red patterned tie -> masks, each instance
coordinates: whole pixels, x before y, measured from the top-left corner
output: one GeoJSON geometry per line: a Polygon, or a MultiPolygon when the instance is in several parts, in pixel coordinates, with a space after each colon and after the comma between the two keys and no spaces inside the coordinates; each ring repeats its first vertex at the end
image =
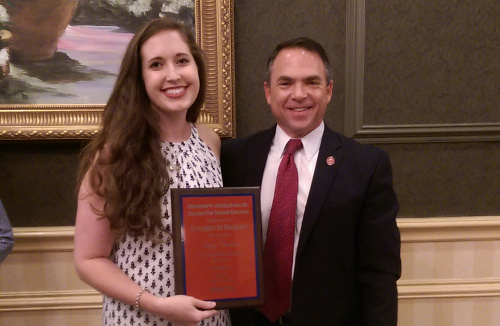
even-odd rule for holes
{"type": "Polygon", "coordinates": [[[283,157],[279,167],[276,182],[274,197],[270,214],[268,229],[264,252],[264,277],[265,305],[260,309],[263,313],[271,322],[275,322],[279,317],[287,312],[290,307],[294,240],[298,185],[298,174],[296,166],[294,162],[294,153],[303,146],[300,139],[291,139],[287,143],[283,157]]]}

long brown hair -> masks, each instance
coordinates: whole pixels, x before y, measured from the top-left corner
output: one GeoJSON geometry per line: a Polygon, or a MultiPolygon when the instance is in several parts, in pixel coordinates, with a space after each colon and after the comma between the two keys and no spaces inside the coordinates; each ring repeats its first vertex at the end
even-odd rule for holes
{"type": "Polygon", "coordinates": [[[168,189],[169,178],[164,159],[160,150],[160,129],[157,114],[151,107],[151,101],[147,95],[142,77],[142,59],[140,53],[142,46],[148,39],[162,31],[169,30],[178,31],[188,46],[197,66],[200,84],[200,91],[195,101],[187,112],[186,121],[196,122],[205,98],[206,88],[206,76],[203,52],[197,44],[192,31],[185,25],[171,18],[159,18],[149,22],[134,35],[126,49],[115,85],[104,110],[100,130],[83,151],[79,174],[80,187],[86,175],[92,192],[104,198],[105,204],[102,210],[93,209],[97,214],[110,220],[110,229],[119,236],[129,233],[135,236],[145,234],[149,237],[153,236],[156,229],[164,229],[161,223],[161,199],[168,189]]]}

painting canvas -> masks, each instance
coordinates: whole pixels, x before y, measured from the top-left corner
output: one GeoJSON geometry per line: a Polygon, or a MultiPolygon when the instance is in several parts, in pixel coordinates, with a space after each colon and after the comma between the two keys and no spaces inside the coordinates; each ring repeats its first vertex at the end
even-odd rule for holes
{"type": "Polygon", "coordinates": [[[192,25],[194,24],[194,0],[172,2],[163,0],[122,1],[98,0],[4,1],[2,6],[12,13],[9,17],[14,25],[11,33],[17,33],[17,39],[10,49],[9,78],[2,79],[0,104],[36,104],[40,103],[61,104],[101,104],[106,102],[117,74],[118,66],[127,45],[133,34],[146,20],[168,14],[179,16],[192,25]],[[51,18],[42,20],[45,16],[51,18]]]}
{"type": "Polygon", "coordinates": [[[229,110],[230,120],[222,121],[220,117],[228,112],[220,111],[219,104],[228,98],[221,98],[219,87],[232,92],[232,87],[221,83],[221,73],[228,74],[227,67],[220,65],[220,57],[229,55],[229,83],[233,84],[232,67],[232,29],[230,33],[229,47],[217,46],[210,51],[211,44],[203,39],[211,34],[221,34],[226,23],[223,19],[231,20],[232,2],[227,9],[217,0],[207,1],[193,0],[0,0],[0,139],[21,138],[85,138],[95,133],[103,107],[111,92],[125,48],[135,32],[146,22],[157,17],[172,16],[191,26],[207,55],[208,78],[207,103],[210,103],[210,91],[213,95],[212,104],[205,105],[201,122],[211,124],[221,135],[232,134],[232,94],[228,105],[223,110],[229,110]],[[218,20],[213,9],[226,11],[226,17],[218,20]],[[210,26],[202,26],[210,21],[215,22],[216,30],[210,32],[210,26]]]}

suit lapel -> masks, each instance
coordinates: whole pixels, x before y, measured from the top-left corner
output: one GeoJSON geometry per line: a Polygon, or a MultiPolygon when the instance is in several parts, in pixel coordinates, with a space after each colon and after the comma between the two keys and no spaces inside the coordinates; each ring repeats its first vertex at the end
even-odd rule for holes
{"type": "Polygon", "coordinates": [[[268,155],[276,130],[276,126],[272,127],[272,128],[256,134],[247,140],[246,149],[246,161],[247,183],[252,186],[260,186],[262,181],[263,174],[268,155]]]}
{"type": "Polygon", "coordinates": [[[297,256],[301,253],[313,228],[313,227],[337,173],[343,157],[343,153],[341,149],[341,145],[339,139],[330,129],[325,126],[325,128],[321,143],[315,170],[306,206],[302,223],[298,247],[297,252],[297,256]],[[331,156],[335,162],[332,164],[331,156]]]}

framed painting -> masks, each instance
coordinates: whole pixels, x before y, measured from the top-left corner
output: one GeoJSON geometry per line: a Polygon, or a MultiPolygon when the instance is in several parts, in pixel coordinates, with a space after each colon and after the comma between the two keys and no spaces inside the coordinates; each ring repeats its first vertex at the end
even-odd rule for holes
{"type": "Polygon", "coordinates": [[[233,137],[235,132],[234,87],[234,53],[233,0],[28,0],[18,1],[0,0],[0,140],[29,140],[84,139],[92,137],[99,129],[102,111],[114,84],[122,56],[129,41],[137,29],[148,20],[161,16],[174,16],[193,27],[198,42],[206,54],[207,84],[206,100],[198,121],[211,127],[222,137],[233,137]]]}

